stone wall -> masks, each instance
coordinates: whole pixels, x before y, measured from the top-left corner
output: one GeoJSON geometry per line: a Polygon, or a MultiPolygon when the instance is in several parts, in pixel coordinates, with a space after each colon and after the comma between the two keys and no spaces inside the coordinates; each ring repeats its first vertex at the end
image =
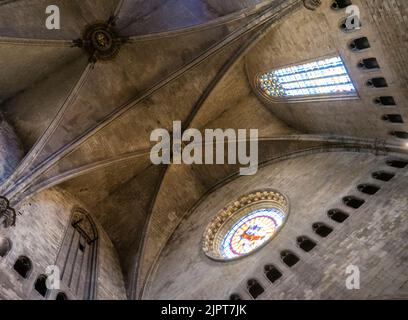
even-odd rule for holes
{"type": "Polygon", "coordinates": [[[325,133],[368,138],[394,139],[389,133],[395,130],[406,131],[406,124],[392,124],[381,119],[384,114],[401,114],[406,123],[408,116],[406,105],[408,98],[408,65],[406,61],[408,57],[407,24],[408,4],[407,0],[355,0],[351,2],[360,9],[362,27],[358,30],[346,33],[340,29],[341,22],[347,17],[346,9],[336,10],[331,9],[332,0],[323,0],[321,5],[315,12],[304,8],[292,13],[274,25],[246,56],[246,62],[249,80],[254,86],[255,93],[260,91],[255,87],[257,76],[268,71],[323,58],[329,56],[341,56],[358,92],[358,100],[313,101],[298,103],[285,103],[268,100],[259,94],[260,98],[276,116],[299,131],[320,134],[325,133]],[[348,47],[351,41],[361,37],[367,37],[371,47],[361,51],[353,51],[348,47]],[[368,58],[376,58],[381,69],[363,70],[358,67],[359,61],[368,58]],[[366,85],[367,81],[374,77],[384,77],[389,85],[385,88],[371,88],[366,85]],[[375,104],[374,99],[379,96],[393,96],[397,106],[383,106],[375,104]]]}
{"type": "Polygon", "coordinates": [[[173,235],[163,251],[143,298],[166,299],[228,299],[231,293],[237,293],[244,299],[251,299],[246,287],[248,279],[256,279],[266,291],[257,299],[359,299],[387,297],[392,298],[408,297],[407,246],[408,225],[406,212],[408,207],[408,170],[389,167],[386,162],[390,157],[350,152],[334,152],[303,156],[270,165],[261,169],[256,176],[240,177],[217,190],[202,201],[194,212],[187,216],[173,235]],[[264,188],[272,188],[286,195],[290,202],[290,214],[286,224],[277,236],[264,248],[250,256],[234,262],[216,262],[206,257],[201,249],[202,236],[206,226],[217,212],[226,204],[244,194],[264,188]],[[346,267],[353,264],[360,268],[360,290],[346,290],[346,267]],[[284,275],[272,285],[263,272],[265,264],[274,264],[284,275]],[[291,250],[301,259],[291,269],[279,258],[282,250],[291,250]],[[323,222],[335,230],[325,239],[314,233],[311,225],[316,222],[323,222]],[[350,194],[366,200],[365,204],[357,210],[347,207],[341,199],[350,194]],[[300,236],[307,236],[316,242],[317,246],[308,253],[298,247],[295,240],[300,236]],[[338,223],[328,218],[327,211],[338,208],[348,213],[350,217],[343,223],[338,223]],[[378,170],[386,170],[397,174],[390,182],[383,182],[373,179],[371,174],[378,170]],[[382,188],[374,195],[370,196],[357,190],[357,186],[362,183],[372,183],[382,188]]]}
{"type": "Polygon", "coordinates": [[[19,140],[11,126],[6,122],[0,113],[0,183],[9,176],[11,175],[18,163],[22,156],[23,151],[19,140]]]}
{"type": "MultiPolygon", "coordinates": [[[[75,198],[68,193],[57,189],[49,189],[24,201],[14,209],[19,213],[16,226],[9,229],[0,229],[1,236],[9,238],[12,244],[12,250],[4,257],[0,258],[0,299],[44,299],[34,289],[34,284],[38,276],[45,273],[46,266],[54,265],[67,227],[70,220],[72,209],[81,205],[75,198]],[[27,279],[22,278],[12,267],[20,255],[26,255],[33,262],[33,267],[27,279]]],[[[97,299],[126,299],[122,274],[116,252],[110,240],[101,227],[97,225],[99,235],[97,277],[97,299]]],[[[57,292],[50,289],[47,298],[52,299],[57,292]]]]}

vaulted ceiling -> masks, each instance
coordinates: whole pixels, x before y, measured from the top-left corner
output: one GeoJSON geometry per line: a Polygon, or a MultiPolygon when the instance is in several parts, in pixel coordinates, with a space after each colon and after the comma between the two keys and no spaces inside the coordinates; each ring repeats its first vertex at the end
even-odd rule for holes
{"type": "Polygon", "coordinates": [[[5,194],[15,203],[37,192],[57,185],[77,196],[106,229],[119,254],[130,297],[139,297],[145,280],[157,257],[183,216],[208,190],[237,171],[237,166],[154,166],[150,160],[150,132],[156,128],[165,128],[171,131],[173,120],[181,120],[184,128],[259,128],[261,162],[280,158],[304,150],[345,147],[404,152],[404,144],[389,135],[390,127],[380,118],[385,111],[371,103],[377,94],[396,95],[399,101],[398,112],[408,116],[401,106],[408,98],[405,57],[407,52],[406,32],[397,28],[398,19],[391,20],[392,10],[406,12],[407,6],[403,0],[396,1],[400,7],[382,7],[382,2],[358,1],[364,9],[365,29],[357,32],[373,37],[373,54],[379,57],[383,72],[389,79],[390,91],[372,92],[363,87],[368,75],[362,74],[355,66],[360,58],[347,50],[347,43],[353,36],[343,34],[336,26],[342,14],[330,11],[328,0],[316,11],[305,10],[302,0],[194,0],[190,1],[174,0],[97,0],[73,1],[22,0],[0,2],[0,111],[20,136],[26,156],[15,172],[0,188],[0,193],[5,194]],[[334,53],[341,53],[349,65],[350,73],[357,83],[360,99],[350,102],[290,104],[269,102],[255,92],[253,80],[257,74],[273,68],[334,53]],[[80,39],[87,24],[113,19],[117,31],[126,41],[112,60],[93,62],[83,49],[74,45],[73,40],[80,39]],[[61,14],[61,30],[47,30],[44,26],[45,8],[51,4],[59,6],[61,14]],[[387,50],[389,35],[400,41],[400,46],[394,55],[387,50]],[[381,23],[387,23],[388,30],[375,37],[381,23]],[[371,18],[372,12],[383,20],[371,18]]]}

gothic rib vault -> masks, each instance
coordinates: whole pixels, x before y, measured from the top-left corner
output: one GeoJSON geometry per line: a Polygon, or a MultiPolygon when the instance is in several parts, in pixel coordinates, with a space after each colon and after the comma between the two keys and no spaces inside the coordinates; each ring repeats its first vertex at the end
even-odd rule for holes
{"type": "Polygon", "coordinates": [[[75,198],[100,224],[117,253],[128,298],[135,299],[146,297],[155,298],[152,294],[161,283],[152,283],[157,268],[162,268],[160,255],[168,250],[175,231],[204,197],[234,178],[238,167],[233,165],[205,166],[153,166],[149,160],[150,132],[156,128],[171,128],[173,120],[181,120],[184,128],[258,128],[260,132],[260,162],[264,165],[311,153],[337,151],[406,157],[406,143],[389,135],[393,128],[380,118],[385,113],[371,102],[377,94],[363,86],[368,76],[357,69],[358,58],[348,48],[349,39],[364,35],[375,39],[371,53],[381,59],[382,72],[388,77],[390,86],[387,94],[398,97],[400,107],[398,111],[408,119],[407,111],[403,106],[408,99],[407,91],[406,42],[400,41],[395,50],[386,50],[390,39],[403,40],[405,36],[398,19],[391,20],[390,16],[399,10],[406,12],[408,6],[401,0],[398,7],[382,7],[380,2],[356,1],[363,9],[364,28],[355,35],[342,34],[337,25],[342,15],[330,9],[330,1],[324,1],[314,10],[306,9],[302,0],[196,1],[136,1],[100,0],[96,6],[93,1],[51,1],[59,6],[63,17],[61,30],[48,31],[43,27],[45,0],[0,2],[0,108],[5,132],[15,131],[14,148],[7,157],[7,169],[1,178],[0,195],[8,199],[10,208],[17,211],[16,226],[5,231],[11,235],[19,228],[19,220],[24,221],[30,199],[37,197],[75,198]],[[258,74],[277,67],[328,55],[336,52],[341,53],[358,88],[360,99],[353,101],[335,101],[328,103],[272,103],[257,93],[255,79],[258,74]],[[386,22],[388,30],[384,30],[381,24],[386,22]],[[105,57],[97,52],[109,52],[105,57]]]}

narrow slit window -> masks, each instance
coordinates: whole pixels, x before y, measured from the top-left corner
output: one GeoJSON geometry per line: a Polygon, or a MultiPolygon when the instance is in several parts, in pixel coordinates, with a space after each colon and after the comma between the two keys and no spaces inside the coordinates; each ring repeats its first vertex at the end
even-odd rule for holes
{"type": "Polygon", "coordinates": [[[341,58],[337,56],[303,64],[288,67],[271,71],[259,76],[258,81],[259,88],[264,95],[272,99],[285,100],[309,99],[316,98],[350,97],[357,97],[356,89],[351,79],[341,58]]]}

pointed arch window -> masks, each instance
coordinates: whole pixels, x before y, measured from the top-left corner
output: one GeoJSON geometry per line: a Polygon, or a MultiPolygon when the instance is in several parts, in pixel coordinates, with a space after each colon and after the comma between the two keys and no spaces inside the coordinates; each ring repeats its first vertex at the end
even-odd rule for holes
{"type": "Polygon", "coordinates": [[[66,231],[57,260],[56,264],[59,268],[61,272],[61,289],[64,290],[79,299],[87,299],[91,300],[95,298],[96,290],[98,239],[98,231],[94,222],[90,215],[84,210],[80,208],[74,208],[70,223],[66,231]]]}
{"type": "Polygon", "coordinates": [[[283,68],[270,71],[259,76],[257,80],[258,87],[262,94],[273,101],[300,101],[320,99],[354,98],[357,97],[357,91],[340,56],[335,56],[297,65],[290,66],[283,68]]]}

